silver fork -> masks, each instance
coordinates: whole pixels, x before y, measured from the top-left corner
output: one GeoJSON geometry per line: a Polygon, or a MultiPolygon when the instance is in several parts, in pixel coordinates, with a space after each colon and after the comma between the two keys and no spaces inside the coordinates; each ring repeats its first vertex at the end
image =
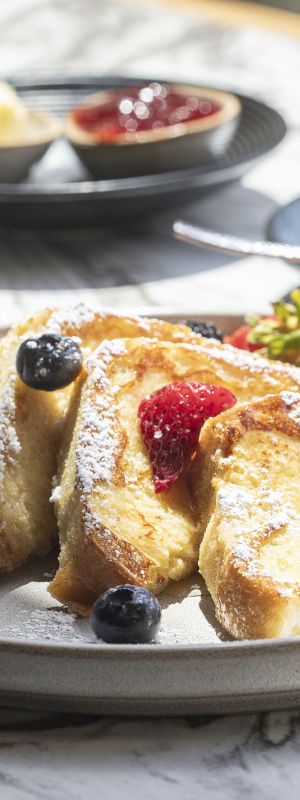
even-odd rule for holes
{"type": "Polygon", "coordinates": [[[278,242],[259,241],[250,240],[222,233],[186,223],[178,219],[173,225],[173,230],[176,238],[196,245],[237,255],[255,255],[274,258],[281,258],[292,264],[296,264],[300,263],[300,246],[282,244],[278,242]]]}

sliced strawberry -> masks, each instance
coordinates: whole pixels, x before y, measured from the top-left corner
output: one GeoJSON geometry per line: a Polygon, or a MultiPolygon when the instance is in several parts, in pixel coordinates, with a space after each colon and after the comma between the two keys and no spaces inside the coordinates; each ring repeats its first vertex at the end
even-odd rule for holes
{"type": "Polygon", "coordinates": [[[169,489],[181,474],[185,466],[195,450],[202,425],[209,417],[213,417],[234,405],[237,400],[230,391],[222,387],[192,382],[176,382],[166,386],[143,399],[139,406],[138,413],[141,423],[141,431],[144,443],[148,447],[150,460],[153,469],[154,483],[156,493],[169,489]]]}
{"type": "Polygon", "coordinates": [[[248,335],[251,329],[248,324],[244,324],[238,328],[231,334],[223,337],[223,342],[233,346],[239,349],[247,350],[252,352],[259,349],[264,346],[262,343],[253,344],[248,341],[248,335]]]}

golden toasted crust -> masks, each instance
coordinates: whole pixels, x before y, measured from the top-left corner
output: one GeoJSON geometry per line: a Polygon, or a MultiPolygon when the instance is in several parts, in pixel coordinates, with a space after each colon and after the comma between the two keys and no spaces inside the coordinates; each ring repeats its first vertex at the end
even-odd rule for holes
{"type": "Polygon", "coordinates": [[[15,366],[16,353],[22,341],[30,336],[47,332],[79,337],[85,356],[105,338],[109,339],[119,336],[136,336],[140,335],[178,340],[194,338],[188,327],[173,325],[156,320],[118,316],[111,313],[97,313],[80,304],[65,310],[55,309],[45,309],[11,329],[1,342],[0,349],[1,366],[0,379],[0,571],[10,571],[24,562],[30,555],[45,555],[51,548],[57,529],[53,506],[49,502],[52,478],[56,470],[56,459],[65,415],[73,387],[50,393],[31,390],[17,378],[15,366]]]}
{"type": "Polygon", "coordinates": [[[227,630],[236,638],[259,638],[298,634],[300,630],[300,506],[298,486],[298,476],[300,461],[300,394],[283,391],[281,395],[267,397],[259,402],[235,408],[206,423],[200,437],[199,451],[192,467],[192,482],[201,543],[199,566],[216,606],[216,615],[227,630]]]}
{"type": "Polygon", "coordinates": [[[155,572],[155,584],[149,583],[146,577],[153,573],[153,563],[142,555],[137,548],[114,535],[95,521],[93,529],[88,531],[84,545],[78,549],[76,556],[59,569],[49,588],[50,593],[57,599],[83,616],[89,615],[91,607],[98,596],[109,587],[126,583],[149,586],[158,593],[166,585],[166,581],[155,572]]]}
{"type": "Polygon", "coordinates": [[[57,421],[59,414],[59,406],[47,392],[35,392],[24,385],[17,377],[15,366],[16,352],[26,334],[36,334],[45,324],[50,312],[42,312],[12,329],[3,339],[0,345],[1,370],[0,375],[0,571],[8,572],[23,563],[29,555],[43,555],[49,551],[56,533],[56,522],[53,510],[49,503],[49,488],[56,463],[56,457],[59,441],[57,421]]]}
{"type": "Polygon", "coordinates": [[[137,411],[140,400],[149,392],[175,380],[188,378],[197,380],[200,374],[197,369],[198,361],[192,348],[185,351],[182,344],[174,345],[144,339],[120,340],[104,343],[87,368],[87,377],[78,381],[62,451],[58,478],[60,482],[59,500],[56,505],[59,525],[61,546],[60,568],[49,589],[55,597],[84,614],[102,590],[110,586],[128,582],[146,586],[155,592],[161,591],[171,579],[178,580],[196,569],[199,544],[195,524],[189,488],[184,475],[169,492],[155,496],[148,455],[141,438],[137,411]]]}
{"type": "Polygon", "coordinates": [[[145,339],[112,341],[99,348],[85,378],[77,384],[61,454],[58,479],[60,486],[57,508],[61,545],[60,569],[50,587],[50,592],[60,600],[84,612],[104,588],[127,580],[144,585],[157,593],[171,580],[177,580],[196,569],[199,535],[196,529],[187,474],[167,493],[155,496],[148,456],[141,439],[137,411],[140,400],[150,392],[175,380],[207,382],[226,386],[242,400],[265,393],[270,385],[280,391],[282,383],[289,387],[299,386],[299,373],[251,356],[239,365],[234,349],[201,339],[197,344],[159,342],[145,339]],[[123,549],[124,542],[131,546],[123,549]],[[91,476],[91,463],[95,474],[91,476]]]}

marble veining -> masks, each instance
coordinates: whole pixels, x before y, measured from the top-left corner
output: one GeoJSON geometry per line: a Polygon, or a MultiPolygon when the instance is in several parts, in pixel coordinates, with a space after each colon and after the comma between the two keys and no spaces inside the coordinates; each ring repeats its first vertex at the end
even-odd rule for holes
{"type": "Polygon", "coordinates": [[[298,797],[299,782],[300,724],[299,711],[211,718],[132,720],[100,719],[89,722],[85,719],[73,719],[69,728],[65,719],[56,719],[57,727],[45,729],[43,721],[34,722],[26,731],[0,731],[0,789],[6,799],[23,800],[29,797],[39,800],[81,800],[85,797],[95,800],[100,797],[128,800],[138,792],[140,797],[153,800],[160,796],[167,800],[183,797],[187,800],[212,799],[222,796],[231,800],[239,800],[242,796],[272,800],[287,793],[293,798],[298,797]]]}

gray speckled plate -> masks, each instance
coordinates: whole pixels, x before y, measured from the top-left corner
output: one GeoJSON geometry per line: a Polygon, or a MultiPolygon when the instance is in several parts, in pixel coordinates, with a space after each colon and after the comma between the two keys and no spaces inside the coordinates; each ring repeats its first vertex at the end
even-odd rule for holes
{"type": "MultiPolygon", "coordinates": [[[[2,705],[28,708],[125,715],[166,715],[212,713],[291,707],[300,702],[300,638],[273,641],[231,642],[215,620],[213,604],[202,579],[196,576],[170,588],[160,596],[163,611],[161,630],[156,644],[148,645],[114,646],[96,642],[87,620],[79,620],[67,612],[47,594],[47,584],[55,568],[55,558],[51,556],[43,561],[32,562],[10,575],[2,576],[0,582],[0,609],[1,627],[0,650],[0,701],[2,705]]],[[[219,317],[214,320],[228,331],[241,321],[238,317],[219,317]]]]}

